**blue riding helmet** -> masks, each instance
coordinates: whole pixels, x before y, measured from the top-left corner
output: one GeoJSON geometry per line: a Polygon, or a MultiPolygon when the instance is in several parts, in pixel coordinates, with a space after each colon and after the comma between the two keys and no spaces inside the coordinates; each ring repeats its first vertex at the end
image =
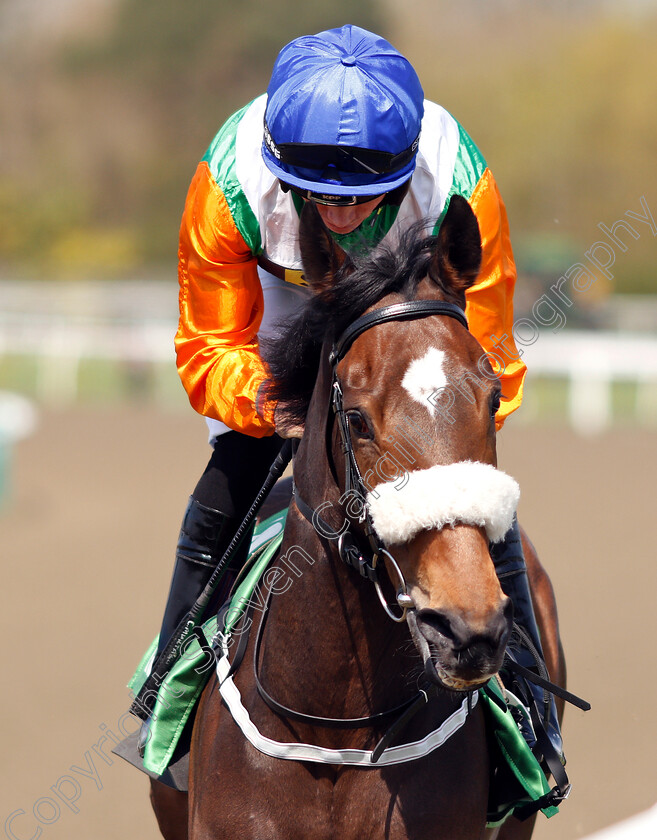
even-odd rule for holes
{"type": "Polygon", "coordinates": [[[281,50],[275,63],[268,90],[262,151],[265,164],[281,181],[300,189],[338,196],[375,196],[392,190],[409,179],[414,169],[424,108],[424,95],[418,76],[408,61],[384,39],[359,27],[348,25],[314,35],[297,38],[281,50]]]}

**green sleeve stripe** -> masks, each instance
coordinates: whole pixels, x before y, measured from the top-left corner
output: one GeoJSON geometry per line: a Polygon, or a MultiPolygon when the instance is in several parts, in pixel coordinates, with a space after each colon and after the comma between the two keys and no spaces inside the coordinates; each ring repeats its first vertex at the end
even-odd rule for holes
{"type": "Polygon", "coordinates": [[[449,191],[442,211],[434,227],[433,234],[437,233],[442,222],[452,195],[458,194],[469,200],[487,167],[487,163],[480,151],[466,131],[459,124],[460,143],[454,167],[452,184],[449,191]]]}
{"type": "Polygon", "coordinates": [[[236,173],[236,138],[239,125],[244,114],[250,106],[249,104],[230,117],[213,140],[202,160],[206,162],[215,181],[224,194],[230,211],[239,232],[252,252],[258,255],[262,250],[261,234],[259,223],[249,204],[236,173]]]}

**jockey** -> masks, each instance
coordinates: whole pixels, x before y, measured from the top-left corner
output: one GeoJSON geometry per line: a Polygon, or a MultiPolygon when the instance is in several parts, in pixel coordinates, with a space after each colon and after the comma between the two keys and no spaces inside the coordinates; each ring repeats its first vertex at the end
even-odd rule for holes
{"type": "MultiPolygon", "coordinates": [[[[279,53],[267,91],[232,116],[219,131],[197,168],[188,193],[181,226],[179,251],[180,321],[175,341],[178,369],[193,408],[207,418],[213,454],[188,503],[180,532],[171,587],[160,634],[160,651],[203,588],[265,478],[284,437],[294,433],[277,425],[275,407],[265,399],[268,370],[259,353],[259,339],[273,333],[276,322],[295,312],[310,292],[304,284],[298,238],[299,213],[305,201],[314,201],[327,228],[346,252],[387,242],[394,245],[401,233],[418,220],[432,219],[437,232],[451,195],[460,194],[468,200],[479,222],[483,252],[481,272],[475,285],[466,292],[469,330],[494,360],[504,393],[496,419],[497,429],[520,404],[525,369],[512,337],[515,270],[505,209],[492,174],[471,138],[447,111],[425,98],[414,68],[386,40],[355,26],[347,26],[294,40],[279,53]]],[[[493,560],[514,606],[516,620],[540,652],[540,642],[532,607],[517,523],[504,541],[493,548],[493,560]]],[[[535,665],[526,649],[515,654],[522,665],[535,665]]],[[[558,724],[554,718],[552,737],[561,752],[558,724]]]]}

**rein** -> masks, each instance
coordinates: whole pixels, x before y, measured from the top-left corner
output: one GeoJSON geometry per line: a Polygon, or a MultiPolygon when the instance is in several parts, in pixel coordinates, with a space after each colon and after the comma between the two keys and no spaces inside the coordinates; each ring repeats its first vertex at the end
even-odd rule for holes
{"type": "MultiPolygon", "coordinates": [[[[380,542],[375,532],[371,518],[364,505],[361,520],[372,551],[371,558],[364,557],[349,530],[338,533],[302,498],[295,486],[294,499],[300,512],[322,537],[337,540],[339,555],[345,563],[373,582],[379,599],[388,616],[396,622],[404,622],[408,609],[413,607],[402,573],[394,558],[380,542]],[[402,611],[401,616],[393,613],[384,596],[379,582],[377,564],[382,556],[388,557],[399,579],[397,602],[402,611]]],[[[379,308],[362,316],[345,329],[334,344],[329,355],[329,363],[332,369],[331,405],[338,423],[345,460],[345,491],[356,491],[364,501],[367,491],[354,454],[342,400],[342,390],[337,374],[337,365],[346,354],[358,336],[375,326],[394,321],[414,319],[436,315],[448,316],[455,319],[467,329],[467,321],[463,310],[456,305],[445,301],[411,301],[379,308]]],[[[366,753],[371,764],[376,764],[392,742],[411,720],[438,692],[438,687],[431,685],[395,708],[359,718],[328,718],[298,712],[276,701],[263,686],[259,671],[261,645],[272,592],[268,593],[255,641],[253,666],[256,688],[263,701],[278,715],[298,722],[322,727],[352,729],[378,726],[391,719],[395,719],[371,753],[366,753]]],[[[223,687],[239,667],[247,645],[240,639],[240,648],[234,662],[220,678],[220,690],[226,701],[223,687]]],[[[469,692],[461,705],[464,721],[477,698],[469,692]]],[[[234,697],[233,708],[238,716],[245,714],[234,697]]],[[[304,744],[307,749],[320,749],[304,744]]],[[[261,738],[257,730],[253,737],[261,738]]],[[[259,749],[263,749],[263,742],[259,741],[259,749]]]]}
{"type": "Polygon", "coordinates": [[[254,672],[256,687],[260,695],[265,702],[275,713],[299,722],[329,728],[340,728],[353,729],[364,728],[381,724],[396,715],[403,715],[423,695],[424,703],[428,702],[427,692],[424,691],[392,709],[382,712],[357,718],[329,718],[302,713],[291,709],[278,702],[267,692],[262,683],[259,671],[259,664],[261,643],[272,593],[270,589],[265,602],[262,618],[258,627],[254,649],[254,672]]]}
{"type": "MultiPolygon", "coordinates": [[[[361,766],[386,765],[415,759],[435,749],[463,725],[478,697],[477,691],[467,693],[459,708],[436,729],[422,740],[397,747],[390,746],[411,720],[438,692],[437,686],[431,685],[395,708],[359,718],[328,718],[295,711],[274,699],[263,686],[259,671],[262,639],[272,593],[271,589],[267,596],[254,647],[254,678],[257,691],[268,707],[279,716],[312,726],[351,729],[379,726],[390,719],[395,719],[372,751],[352,750],[329,750],[309,744],[287,744],[270,740],[261,734],[250,718],[231,677],[239,667],[247,647],[246,639],[241,638],[233,665],[228,663],[227,639],[219,632],[214,640],[220,693],[245,736],[258,750],[275,757],[335,764],[353,764],[361,766]]],[[[411,301],[379,308],[362,316],[344,330],[334,343],[328,357],[331,368],[331,407],[337,421],[345,462],[345,493],[354,492],[363,501],[359,520],[371,550],[371,556],[365,556],[348,527],[335,531],[300,495],[295,485],[293,493],[298,510],[324,540],[337,540],[338,553],[343,561],[373,583],[380,601],[388,616],[395,622],[403,622],[409,609],[415,608],[401,570],[390,552],[381,544],[365,501],[368,492],[356,460],[343,403],[343,392],[337,373],[337,367],[357,338],[372,327],[389,322],[440,315],[452,318],[468,329],[467,320],[461,307],[446,301],[411,301]],[[402,615],[394,613],[385,599],[380,585],[377,566],[382,555],[388,559],[398,578],[396,599],[402,615]]],[[[569,790],[568,781],[557,755],[551,756],[549,739],[545,736],[542,746],[553,774],[559,786],[544,797],[547,804],[554,804],[556,793],[563,799],[569,790]]],[[[514,670],[570,702],[577,702],[579,698],[518,666],[514,670]]],[[[539,723],[538,709],[532,710],[532,717],[539,723]]]]}
{"type": "MultiPolygon", "coordinates": [[[[419,742],[389,749],[391,744],[411,720],[438,692],[438,686],[429,685],[405,702],[389,710],[357,718],[329,718],[298,712],[276,701],[263,686],[259,671],[260,650],[272,594],[269,589],[255,639],[253,666],[256,689],[267,706],[278,715],[298,722],[326,728],[355,729],[380,726],[393,717],[393,721],[372,751],[350,750],[328,750],[308,744],[297,744],[302,753],[288,754],[287,749],[293,747],[266,739],[254,726],[240,700],[232,678],[239,668],[247,650],[250,631],[240,633],[239,642],[232,663],[228,664],[227,639],[222,632],[217,633],[210,643],[216,658],[220,692],[244,735],[260,751],[278,758],[294,758],[325,763],[351,764],[366,766],[393,764],[418,758],[433,750],[462,726],[477,700],[476,693],[469,693],[458,708],[435,730],[419,742]],[[380,762],[381,757],[386,750],[388,758],[380,762]]],[[[250,628],[255,605],[250,602],[244,614],[245,625],[250,628]]],[[[226,604],[218,617],[217,627],[221,626],[223,617],[230,606],[226,604]]],[[[199,628],[200,644],[209,644],[199,628]]]]}

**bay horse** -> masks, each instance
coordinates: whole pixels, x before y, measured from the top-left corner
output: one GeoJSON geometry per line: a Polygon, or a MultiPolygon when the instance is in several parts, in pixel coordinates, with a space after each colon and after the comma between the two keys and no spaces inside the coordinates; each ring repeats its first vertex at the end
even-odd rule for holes
{"type": "MultiPolygon", "coordinates": [[[[316,840],[471,840],[484,837],[523,840],[531,836],[534,820],[509,819],[500,829],[486,831],[489,761],[483,714],[476,690],[500,670],[512,623],[512,609],[499,584],[488,548],[497,510],[477,516],[471,510],[491,496],[508,509],[496,528],[507,528],[515,506],[496,466],[495,419],[500,397],[499,383],[464,321],[465,293],[478,275],[482,250],[476,219],[465,199],[454,196],[436,237],[413,232],[393,251],[382,251],[362,260],[351,260],[331,237],[311,203],[301,212],[300,235],[305,274],[315,294],[267,352],[281,421],[304,430],[294,461],[294,491],[280,556],[293,559],[287,588],[270,579],[273,594],[259,626],[255,619],[244,661],[234,678],[242,705],[264,744],[310,745],[329,756],[359,756],[353,761],[284,760],[259,750],[243,735],[218,692],[216,675],[205,689],[197,713],[191,747],[188,820],[185,797],[154,782],[151,796],[163,835],[169,840],[234,838],[316,840]],[[448,721],[459,722],[439,745],[404,763],[371,762],[371,752],[428,682],[434,694],[392,739],[390,753],[423,742],[448,721]],[[475,465],[472,481],[464,480],[465,506],[447,513],[434,501],[433,482],[460,480],[463,463],[475,465]],[[440,389],[447,379],[469,383],[470,392],[441,412],[440,389]],[[258,680],[276,703],[264,703],[258,680]],[[487,491],[476,488],[489,477],[493,481],[487,491]]],[[[526,536],[523,541],[547,663],[554,681],[563,685],[565,670],[551,585],[526,536]]]]}

